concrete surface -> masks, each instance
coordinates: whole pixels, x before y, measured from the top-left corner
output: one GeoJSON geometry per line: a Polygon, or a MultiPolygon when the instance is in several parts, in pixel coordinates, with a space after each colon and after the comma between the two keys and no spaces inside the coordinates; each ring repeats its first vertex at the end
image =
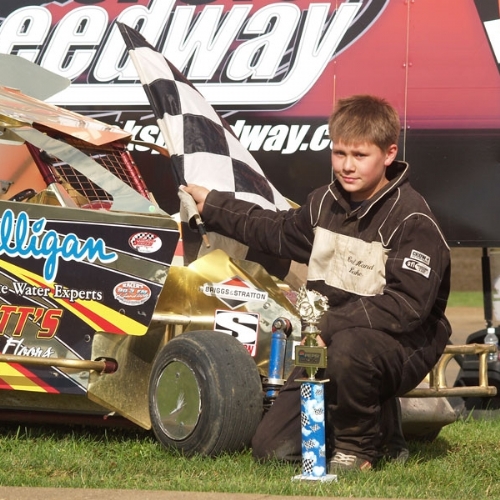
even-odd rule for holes
{"type": "MultiPolygon", "coordinates": [[[[0,487],[0,500],[113,500],[232,500],[303,500],[310,499],[313,497],[286,496],[279,496],[256,494],[240,494],[209,492],[210,493],[192,492],[182,492],[162,491],[140,490],[70,489],[60,488],[32,488],[0,487]]],[[[340,500],[347,500],[347,497],[328,497],[340,500]]],[[[359,498],[356,500],[368,500],[365,498],[359,498]]]]}

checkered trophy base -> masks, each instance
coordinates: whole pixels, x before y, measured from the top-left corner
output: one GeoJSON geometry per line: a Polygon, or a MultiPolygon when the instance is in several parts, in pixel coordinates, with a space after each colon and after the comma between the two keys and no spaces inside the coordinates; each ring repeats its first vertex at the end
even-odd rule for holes
{"type": "Polygon", "coordinates": [[[302,474],[292,477],[292,480],[328,482],[337,480],[337,475],[327,474],[325,427],[325,416],[324,383],[329,380],[315,380],[317,369],[326,367],[326,348],[318,346],[316,338],[320,332],[316,326],[321,316],[327,308],[326,298],[301,286],[297,299],[297,308],[303,321],[306,326],[304,332],[305,340],[301,345],[296,347],[295,365],[305,367],[309,378],[296,380],[301,383],[300,393],[301,397],[301,426],[302,448],[302,474]]]}
{"type": "Polygon", "coordinates": [[[327,474],[325,431],[324,381],[303,381],[301,385],[301,422],[302,444],[302,473],[292,478],[294,480],[302,480],[328,482],[337,480],[337,475],[327,474]]]}

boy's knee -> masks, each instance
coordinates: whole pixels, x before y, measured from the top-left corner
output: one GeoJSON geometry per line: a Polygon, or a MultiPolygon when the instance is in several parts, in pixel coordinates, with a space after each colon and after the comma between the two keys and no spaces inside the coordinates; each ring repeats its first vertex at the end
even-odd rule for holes
{"type": "MultiPolygon", "coordinates": [[[[333,338],[332,341],[328,347],[327,357],[339,370],[344,364],[349,365],[352,357],[359,355],[360,349],[359,339],[357,337],[351,330],[345,330],[336,333],[333,338]]],[[[350,368],[347,365],[345,368],[350,368]]]]}

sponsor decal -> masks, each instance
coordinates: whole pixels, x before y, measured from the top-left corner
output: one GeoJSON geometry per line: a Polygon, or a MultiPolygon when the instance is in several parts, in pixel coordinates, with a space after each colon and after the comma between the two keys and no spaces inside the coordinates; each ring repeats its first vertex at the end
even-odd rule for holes
{"type": "Polygon", "coordinates": [[[144,304],[150,298],[152,293],[150,288],[143,283],[134,281],[125,281],[116,285],[113,290],[113,296],[120,303],[131,306],[136,306],[144,304]]]}
{"type": "Polygon", "coordinates": [[[53,230],[45,230],[46,218],[31,221],[26,212],[20,212],[16,218],[12,210],[8,209],[3,212],[0,222],[0,255],[6,255],[10,257],[45,259],[43,270],[44,279],[48,282],[53,282],[57,275],[59,260],[80,262],[84,261],[108,263],[117,260],[118,256],[115,252],[108,252],[104,240],[90,237],[82,241],[73,233],[62,235],[53,230]]]}
{"type": "Polygon", "coordinates": [[[414,259],[419,261],[427,265],[431,264],[430,263],[430,257],[423,253],[416,250],[412,250],[410,256],[411,259],[414,259]]]}
{"type": "Polygon", "coordinates": [[[4,346],[2,350],[2,354],[10,354],[22,356],[26,356],[42,358],[49,358],[56,354],[51,347],[45,348],[47,349],[36,346],[34,347],[29,347],[24,344],[24,339],[19,339],[7,338],[4,346]]]}
{"type": "Polygon", "coordinates": [[[418,273],[427,278],[430,276],[431,268],[428,266],[418,261],[409,258],[405,258],[403,263],[402,268],[418,273]]]}
{"type": "Polygon", "coordinates": [[[256,352],[259,322],[259,314],[255,313],[250,313],[236,312],[221,310],[216,310],[215,315],[214,330],[221,331],[231,335],[239,340],[244,346],[252,357],[256,356],[256,352]]]}
{"type": "Polygon", "coordinates": [[[257,289],[251,284],[236,276],[231,278],[219,283],[206,283],[201,287],[201,291],[207,296],[216,297],[227,306],[233,309],[240,307],[245,304],[256,301],[259,302],[265,302],[268,298],[268,293],[257,289]]]}
{"type": "MultiPolygon", "coordinates": [[[[78,300],[94,300],[101,301],[103,297],[103,292],[98,290],[88,290],[67,288],[56,283],[52,288],[43,286],[34,286],[24,282],[13,281],[12,285],[14,293],[21,297],[26,297],[47,298],[51,297],[57,299],[66,299],[72,303],[78,300]]],[[[0,288],[0,294],[5,294],[10,291],[7,285],[2,285],[0,288]]]]}
{"type": "Polygon", "coordinates": [[[91,301],[89,300],[101,301],[103,298],[103,292],[98,290],[94,290],[72,289],[56,284],[54,285],[53,298],[58,299],[65,299],[72,303],[78,300],[81,301],[91,301]]]}
{"type": "Polygon", "coordinates": [[[153,253],[157,251],[161,248],[162,244],[162,239],[153,233],[147,232],[139,232],[132,235],[129,239],[129,243],[130,247],[140,253],[153,253]]]}
{"type": "Polygon", "coordinates": [[[40,339],[50,339],[54,337],[59,328],[61,319],[63,314],[63,310],[50,308],[46,309],[41,307],[25,306],[21,306],[2,304],[0,307],[0,336],[4,335],[8,325],[11,332],[12,337],[17,337],[21,336],[27,322],[38,324],[39,328],[35,336],[40,339]]]}

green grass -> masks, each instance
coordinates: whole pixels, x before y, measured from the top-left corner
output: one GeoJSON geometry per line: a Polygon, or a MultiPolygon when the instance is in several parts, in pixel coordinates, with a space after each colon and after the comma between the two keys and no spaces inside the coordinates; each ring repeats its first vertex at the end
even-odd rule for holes
{"type": "Polygon", "coordinates": [[[448,307],[483,307],[483,295],[481,291],[451,291],[448,302],[448,307]]]}
{"type": "Polygon", "coordinates": [[[248,451],[216,458],[184,458],[177,453],[164,450],[150,433],[144,431],[95,428],[5,424],[0,425],[0,486],[102,488],[247,493],[277,495],[408,498],[469,500],[500,497],[498,446],[500,442],[500,420],[469,420],[459,421],[444,428],[433,443],[410,442],[411,456],[406,466],[387,462],[381,469],[343,478],[334,483],[303,482],[291,481],[292,476],[300,473],[300,467],[273,462],[261,464],[255,462],[248,451]]]}
{"type": "MultiPolygon", "coordinates": [[[[0,424],[0,486],[107,488],[183,491],[246,493],[295,496],[407,498],[471,500],[489,498],[500,498],[500,464],[497,458],[500,439],[500,418],[496,420],[461,420],[442,429],[438,438],[432,443],[410,442],[411,458],[405,466],[389,463],[379,470],[344,478],[335,483],[300,482],[292,481],[292,477],[300,473],[300,467],[278,463],[259,464],[254,461],[248,451],[239,454],[222,456],[214,459],[200,457],[186,458],[173,451],[166,451],[147,431],[70,426],[0,424]]],[[[449,307],[483,307],[482,292],[451,292],[449,307]]]]}

